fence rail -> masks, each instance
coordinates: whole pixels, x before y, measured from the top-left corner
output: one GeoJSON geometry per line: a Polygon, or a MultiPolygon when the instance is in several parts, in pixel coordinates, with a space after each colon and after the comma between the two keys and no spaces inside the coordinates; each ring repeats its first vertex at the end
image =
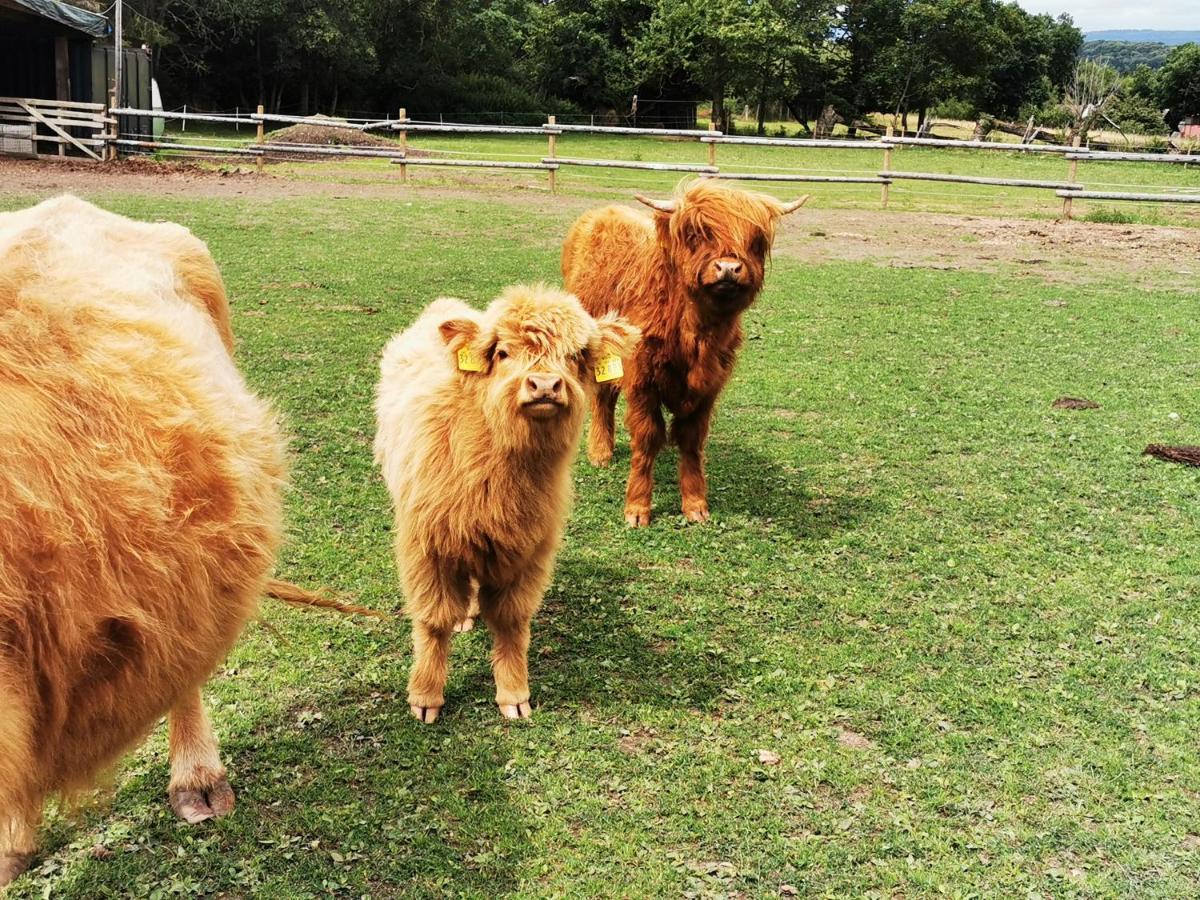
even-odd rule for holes
{"type": "MultiPolygon", "coordinates": [[[[401,181],[408,181],[408,166],[546,171],[551,192],[555,190],[558,170],[568,167],[624,169],[688,173],[733,181],[792,183],[870,184],[881,186],[881,204],[887,207],[890,187],[897,181],[983,185],[1053,191],[1063,202],[1063,218],[1070,218],[1074,199],[1177,203],[1200,203],[1200,192],[1179,191],[1156,193],[1093,190],[1078,176],[1080,162],[1114,162],[1192,164],[1200,166],[1200,156],[1102,151],[1079,146],[1078,140],[1067,146],[897,136],[889,127],[883,136],[866,140],[778,138],[724,134],[711,125],[708,130],[653,128],[558,123],[553,115],[541,126],[516,126],[414,121],[401,108],[396,118],[343,120],[264,113],[261,106],[255,113],[229,115],[112,108],[105,117],[101,106],[76,104],[90,109],[74,114],[63,108],[48,116],[38,107],[42,119],[71,121],[100,113],[98,121],[110,125],[118,115],[256,126],[256,141],[246,146],[227,146],[99,135],[91,140],[94,145],[172,152],[227,154],[254,158],[260,173],[265,158],[380,158],[400,166],[401,181]],[[934,147],[1058,155],[1068,164],[1065,179],[1009,178],[893,170],[893,153],[907,147],[934,147]],[[856,150],[882,152],[883,166],[877,173],[830,174],[783,169],[771,172],[723,171],[716,158],[721,145],[773,147],[782,150],[856,150]],[[579,133],[682,138],[706,147],[707,163],[582,158],[558,155],[558,139],[579,133]],[[420,134],[539,135],[548,141],[548,152],[532,161],[451,158],[444,156],[411,155],[409,137],[420,134]],[[268,140],[264,129],[268,123],[313,125],[358,131],[387,130],[398,136],[397,147],[322,145],[268,140]]],[[[0,98],[0,121],[12,102],[11,98],[0,98]]],[[[40,136],[38,140],[52,141],[59,136],[40,136]]]]}

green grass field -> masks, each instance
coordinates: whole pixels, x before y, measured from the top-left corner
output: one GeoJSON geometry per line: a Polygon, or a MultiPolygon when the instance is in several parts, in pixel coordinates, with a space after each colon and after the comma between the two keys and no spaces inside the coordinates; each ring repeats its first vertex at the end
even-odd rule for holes
{"type": "MultiPolygon", "coordinates": [[[[1050,190],[917,181],[897,181],[891,188],[890,207],[898,210],[1055,218],[1061,214],[1062,201],[1050,190]]],[[[1056,154],[919,147],[895,149],[891,170],[1066,182],[1068,163],[1056,154]]],[[[880,150],[761,147],[753,145],[719,145],[717,162],[724,172],[796,174],[871,177],[879,174],[883,161],[880,150]]],[[[561,157],[704,165],[707,159],[705,146],[690,139],[660,139],[631,136],[567,133],[559,137],[557,153],[561,157]]],[[[1200,155],[1194,164],[1079,162],[1078,181],[1093,190],[1137,193],[1200,192],[1200,155]]],[[[410,136],[410,147],[452,159],[482,159],[533,162],[546,156],[547,140],[539,136],[419,134],[410,136]]],[[[603,196],[614,188],[669,192],[681,177],[679,173],[562,166],[557,176],[562,191],[603,196]]],[[[1132,223],[1200,225],[1200,204],[1120,203],[1109,201],[1078,201],[1074,210],[1077,217],[1132,223]]],[[[752,182],[743,186],[786,194],[811,193],[816,203],[843,208],[879,209],[881,187],[873,184],[752,182]]],[[[274,165],[274,169],[302,179],[368,181],[399,177],[388,160],[358,159],[329,164],[305,160],[274,165]]],[[[541,189],[548,183],[545,173],[469,170],[468,177],[501,186],[541,189]]],[[[186,133],[173,132],[174,137],[201,142],[217,138],[242,144],[252,142],[252,132],[191,126],[186,133]]],[[[412,166],[409,175],[416,183],[452,185],[463,180],[465,170],[412,166]]]]}
{"type": "MultiPolygon", "coordinates": [[[[1146,442],[1197,443],[1195,291],[1151,286],[1131,270],[1073,287],[1035,273],[888,267],[885,250],[875,262],[807,264],[781,251],[747,323],[748,342],[709,443],[712,523],[683,525],[670,450],[660,458],[653,527],[627,531],[621,517],[628,442],[621,432],[614,468],[594,471],[579,455],[576,507],[535,634],[530,666],[536,715],[527,723],[502,722],[493,705],[485,633],[457,637],[444,717],[428,728],[407,715],[408,627],[267,605],[206,692],[240,804],[232,818],[187,828],[167,810],[164,729],[121,767],[108,798],[72,817],[51,813],[36,868],[14,886],[13,897],[716,896],[1185,897],[1200,894],[1200,563],[1196,471],[1141,458],[1146,442]],[[1052,410],[1061,394],[1095,399],[1098,410],[1052,410]]],[[[401,604],[389,546],[389,500],[371,461],[373,385],[381,346],[435,295],[458,294],[481,304],[513,280],[557,279],[558,247],[574,212],[553,202],[417,188],[398,203],[365,198],[212,199],[109,193],[94,198],[122,214],[182,222],[208,242],[228,281],[243,371],[287,418],[294,458],[282,576],[389,610],[401,604]]],[[[39,198],[6,195],[5,210],[39,198]]]]}

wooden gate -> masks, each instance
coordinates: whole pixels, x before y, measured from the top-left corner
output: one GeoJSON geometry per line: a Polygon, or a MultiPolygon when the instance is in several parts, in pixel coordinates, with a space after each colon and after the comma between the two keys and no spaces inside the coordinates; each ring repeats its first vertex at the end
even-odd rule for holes
{"type": "Polygon", "coordinates": [[[41,156],[53,155],[64,156],[77,153],[98,161],[103,160],[108,128],[115,121],[106,116],[104,104],[35,99],[0,97],[0,123],[32,126],[35,151],[41,156]],[[55,145],[56,153],[42,152],[41,145],[55,145]]]}

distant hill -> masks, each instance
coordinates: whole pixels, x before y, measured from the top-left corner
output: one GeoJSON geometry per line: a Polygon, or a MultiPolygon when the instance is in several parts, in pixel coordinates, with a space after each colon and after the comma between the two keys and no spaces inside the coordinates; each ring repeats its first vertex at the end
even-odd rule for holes
{"type": "Polygon", "coordinates": [[[1123,41],[1145,43],[1159,43],[1171,46],[1192,42],[1200,43],[1200,30],[1180,31],[1140,29],[1130,30],[1104,30],[1085,33],[1085,41],[1089,42],[1098,41],[1123,41]]]}
{"type": "Polygon", "coordinates": [[[1172,48],[1163,43],[1136,41],[1110,40],[1088,40],[1080,48],[1080,56],[1089,59],[1099,59],[1122,73],[1129,73],[1143,63],[1153,69],[1161,68],[1172,48]]]}

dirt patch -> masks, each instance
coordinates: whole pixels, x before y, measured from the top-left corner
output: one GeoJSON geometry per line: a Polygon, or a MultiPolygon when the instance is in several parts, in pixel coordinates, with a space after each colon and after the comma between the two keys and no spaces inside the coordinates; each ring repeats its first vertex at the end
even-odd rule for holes
{"type": "Polygon", "coordinates": [[[1052,407],[1058,409],[1079,410],[1100,408],[1100,404],[1084,398],[1067,397],[1063,396],[1052,402],[1052,407]]]}
{"type": "Polygon", "coordinates": [[[1159,444],[1150,444],[1144,449],[1143,454],[1153,456],[1162,460],[1194,466],[1200,466],[1200,446],[1174,446],[1159,444]]]}
{"type": "Polygon", "coordinates": [[[1186,227],[1139,225],[1112,225],[1079,221],[1059,222],[1041,220],[854,210],[804,210],[795,215],[804,217],[804,228],[784,224],[776,241],[775,254],[814,263],[841,261],[864,262],[895,268],[994,271],[1017,268],[1048,281],[1082,283],[1105,279],[1115,272],[1135,273],[1154,285],[1172,285],[1188,291],[1200,270],[1200,263],[1189,265],[1200,253],[1200,230],[1186,227]]]}
{"type": "MultiPolygon", "coordinates": [[[[1200,228],[1128,225],[869,210],[804,208],[781,225],[775,247],[775,257],[813,265],[825,262],[862,262],[881,267],[1020,273],[1066,287],[1104,280],[1116,274],[1131,276],[1148,287],[1169,287],[1180,292],[1200,293],[1200,228]]],[[[402,188],[396,166],[355,170],[331,161],[313,165],[267,165],[263,176],[255,175],[253,161],[159,162],[145,157],[104,164],[73,160],[21,160],[0,158],[0,181],[7,194],[25,194],[40,198],[67,191],[87,196],[118,193],[223,198],[281,199],[310,196],[414,202],[449,199],[530,207],[568,223],[578,213],[606,202],[632,202],[632,187],[550,195],[544,182],[510,174],[455,173],[451,184],[418,177],[402,188]]],[[[315,138],[326,131],[393,145],[379,136],[304,124],[295,127],[296,140],[315,138]]],[[[1047,306],[1066,305],[1064,299],[1047,299],[1047,306]]]]}

